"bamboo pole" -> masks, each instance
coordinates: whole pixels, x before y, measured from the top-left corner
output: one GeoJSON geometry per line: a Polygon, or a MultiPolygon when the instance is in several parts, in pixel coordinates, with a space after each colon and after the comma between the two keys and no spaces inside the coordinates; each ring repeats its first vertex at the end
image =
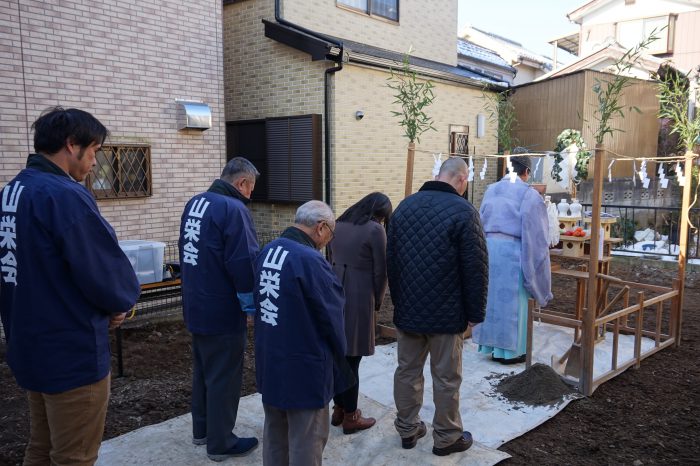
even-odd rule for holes
{"type": "Polygon", "coordinates": [[[669,328],[668,332],[674,340],[674,347],[678,347],[678,337],[676,333],[678,328],[677,325],[678,312],[679,308],[680,288],[680,280],[677,278],[673,280],[673,287],[679,294],[674,297],[672,301],[671,308],[671,312],[669,322],[669,328]]]}
{"type": "Polygon", "coordinates": [[[639,309],[636,321],[635,331],[634,348],[635,369],[639,369],[641,364],[641,339],[642,339],[644,319],[645,295],[643,291],[637,292],[638,298],[638,303],[639,309]]]}
{"type": "Polygon", "coordinates": [[[533,322],[535,307],[535,300],[531,298],[528,301],[527,333],[526,334],[526,369],[530,368],[532,364],[532,354],[533,350],[532,346],[533,336],[533,329],[534,325],[533,322]]]}
{"type": "Polygon", "coordinates": [[[593,163],[594,167],[590,249],[590,253],[588,270],[589,274],[587,294],[588,294],[587,304],[583,316],[582,339],[582,362],[579,383],[583,395],[588,396],[592,395],[594,389],[593,382],[594,349],[596,333],[595,322],[596,318],[595,314],[597,307],[598,289],[597,284],[599,269],[599,254],[600,220],[602,193],[603,163],[604,152],[601,144],[596,144],[593,163]]]}
{"type": "Polygon", "coordinates": [[[682,318],[685,281],[685,277],[687,258],[687,245],[689,218],[689,214],[690,194],[692,182],[692,162],[694,154],[689,149],[685,154],[684,172],[686,179],[683,189],[679,237],[679,264],[678,271],[679,287],[678,308],[678,317],[676,323],[676,347],[680,347],[681,337],[682,318]]]}
{"type": "Polygon", "coordinates": [[[415,143],[411,141],[408,145],[407,158],[406,174],[405,187],[405,197],[407,197],[411,194],[412,190],[413,176],[414,169],[415,149],[415,143]]]}

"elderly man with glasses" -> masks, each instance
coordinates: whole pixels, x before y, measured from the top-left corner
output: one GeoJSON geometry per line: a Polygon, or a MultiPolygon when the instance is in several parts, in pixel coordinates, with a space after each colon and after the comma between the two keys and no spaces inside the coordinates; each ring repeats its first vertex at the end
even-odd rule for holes
{"type": "Polygon", "coordinates": [[[261,396],[265,413],[263,455],[264,465],[285,465],[289,464],[318,465],[322,464],[322,453],[329,436],[329,402],[334,395],[345,390],[355,382],[345,359],[346,347],[343,309],[345,300],[342,287],[330,265],[319,251],[329,243],[334,235],[335,217],[329,206],[320,201],[309,201],[298,208],[294,225],[286,229],[280,237],[266,246],[256,259],[256,298],[257,310],[255,325],[256,381],[261,396]]]}

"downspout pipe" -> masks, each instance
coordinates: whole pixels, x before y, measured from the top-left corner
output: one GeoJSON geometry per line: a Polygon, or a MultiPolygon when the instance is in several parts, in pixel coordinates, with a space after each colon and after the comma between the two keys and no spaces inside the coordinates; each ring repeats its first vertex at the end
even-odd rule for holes
{"type": "Polygon", "coordinates": [[[324,177],[325,187],[325,196],[324,201],[331,207],[331,160],[330,156],[331,152],[330,129],[330,76],[343,69],[342,59],[335,67],[327,68],[324,74],[324,90],[325,94],[324,99],[325,139],[325,154],[324,165],[325,173],[324,177]]]}
{"type": "Polygon", "coordinates": [[[325,35],[308,29],[283,19],[280,12],[281,6],[281,0],[275,0],[275,19],[278,23],[333,44],[339,47],[340,51],[338,60],[334,66],[326,69],[324,73],[324,153],[324,183],[325,191],[324,201],[331,207],[331,163],[330,122],[330,76],[343,69],[343,43],[334,38],[325,35]]]}

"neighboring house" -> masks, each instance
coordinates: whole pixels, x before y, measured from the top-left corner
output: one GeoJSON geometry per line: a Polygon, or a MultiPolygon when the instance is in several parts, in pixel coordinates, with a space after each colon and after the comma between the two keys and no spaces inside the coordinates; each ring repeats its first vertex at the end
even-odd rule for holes
{"type": "MultiPolygon", "coordinates": [[[[387,192],[395,206],[403,199],[408,141],[391,110],[398,110],[392,90],[386,86],[392,70],[400,68],[403,55],[413,45],[411,63],[420,78],[434,81],[436,100],[425,112],[434,119],[435,131],[424,132],[417,147],[412,188],[415,192],[431,176],[434,160],[431,153],[492,154],[497,150],[496,129],[487,123],[482,134],[477,132],[477,115],[484,112],[483,93],[503,89],[501,80],[459,66],[455,43],[457,0],[416,1],[412,0],[316,0],[310,1],[224,0],[224,77],[228,157],[239,155],[249,157],[262,173],[253,195],[252,211],[260,234],[281,230],[292,221],[296,206],[312,198],[328,200],[337,215],[372,190],[387,192]]],[[[485,181],[476,178],[469,192],[478,203],[487,184],[496,180],[493,163],[485,181]]]]}
{"type": "Polygon", "coordinates": [[[515,68],[516,72],[515,76],[512,82],[513,85],[518,85],[530,82],[545,74],[552,70],[552,60],[549,58],[526,49],[519,43],[495,34],[478,29],[470,26],[466,26],[459,35],[460,38],[494,52],[505,60],[505,62],[515,68]]]}
{"type": "Polygon", "coordinates": [[[100,210],[114,227],[120,239],[173,240],[177,238],[180,216],[187,199],[196,192],[206,189],[213,178],[218,176],[225,160],[224,147],[222,39],[222,0],[208,0],[186,4],[148,0],[130,2],[62,0],[24,0],[0,3],[0,79],[0,185],[4,185],[24,166],[28,153],[33,151],[32,122],[48,107],[56,105],[79,108],[91,112],[107,126],[111,133],[92,176],[85,185],[97,196],[100,210]],[[179,129],[178,110],[184,111],[177,99],[203,102],[207,106],[193,105],[188,111],[211,112],[211,129],[179,129]]]}
{"type": "Polygon", "coordinates": [[[458,39],[458,62],[459,66],[474,72],[480,73],[506,83],[512,86],[516,73],[516,69],[507,62],[499,55],[494,51],[486,48],[464,39],[458,39]]]}
{"type": "Polygon", "coordinates": [[[677,69],[687,72],[700,66],[700,0],[594,0],[586,3],[567,15],[569,19],[580,26],[579,32],[555,40],[559,47],[578,56],[578,60],[543,77],[559,76],[583,69],[603,71],[609,70],[611,64],[627,50],[638,44],[655,29],[659,38],[651,44],[638,65],[633,68],[632,75],[648,79],[649,73],[657,71],[660,64],[669,60],[677,69]]]}
{"type": "MultiPolygon", "coordinates": [[[[587,69],[604,72],[614,72],[616,63],[627,53],[628,49],[624,49],[619,44],[613,43],[603,48],[558,69],[544,75],[537,79],[538,82],[553,77],[557,77],[578,71],[587,69]]],[[[644,54],[627,70],[626,75],[640,79],[649,79],[652,74],[658,71],[659,67],[666,61],[648,54],[644,54]]]]}

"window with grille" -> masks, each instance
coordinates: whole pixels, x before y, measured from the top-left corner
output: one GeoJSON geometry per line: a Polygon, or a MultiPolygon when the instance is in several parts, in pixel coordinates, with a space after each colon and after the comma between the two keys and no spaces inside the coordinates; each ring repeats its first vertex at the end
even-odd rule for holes
{"type": "Polygon", "coordinates": [[[450,154],[461,155],[468,155],[469,153],[468,147],[469,141],[469,132],[464,132],[452,131],[450,134],[450,154]]]}
{"type": "Polygon", "coordinates": [[[337,4],[357,10],[361,11],[367,14],[384,18],[394,21],[398,21],[399,17],[399,0],[337,0],[337,4]]]}
{"type": "Polygon", "coordinates": [[[252,201],[301,203],[314,199],[320,199],[322,194],[321,158],[322,124],[320,114],[227,122],[227,159],[240,155],[251,161],[261,173],[257,180],[251,197],[252,201]]]}
{"type": "Polygon", "coordinates": [[[86,181],[86,187],[92,192],[96,199],[135,198],[151,196],[151,165],[150,146],[137,144],[119,145],[113,145],[105,144],[96,155],[96,164],[86,181]]]}

